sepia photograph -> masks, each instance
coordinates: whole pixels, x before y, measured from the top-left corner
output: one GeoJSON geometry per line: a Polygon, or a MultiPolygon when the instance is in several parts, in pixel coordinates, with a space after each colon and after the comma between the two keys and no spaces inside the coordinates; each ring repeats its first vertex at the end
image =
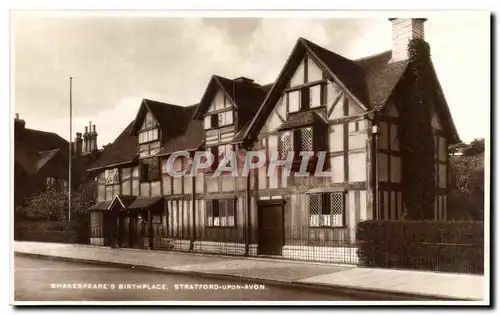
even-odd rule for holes
{"type": "Polygon", "coordinates": [[[186,11],[41,11],[11,10],[10,17],[11,160],[11,242],[12,305],[233,305],[488,305],[490,301],[490,88],[491,13],[486,11],[186,11]]]}

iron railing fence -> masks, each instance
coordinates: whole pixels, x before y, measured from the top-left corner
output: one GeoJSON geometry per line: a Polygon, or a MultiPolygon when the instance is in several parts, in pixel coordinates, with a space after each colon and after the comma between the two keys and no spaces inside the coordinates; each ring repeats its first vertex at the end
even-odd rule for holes
{"type": "MultiPolygon", "coordinates": [[[[282,229],[278,227],[269,227],[276,229],[273,237],[262,238],[263,232],[256,227],[247,234],[244,228],[238,227],[199,227],[194,231],[186,229],[175,229],[173,234],[171,229],[165,229],[162,224],[153,224],[152,237],[146,225],[134,228],[132,232],[125,235],[120,235],[120,247],[150,248],[157,250],[218,254],[225,255],[239,255],[260,256],[283,259],[355,265],[367,267],[405,269],[475,274],[482,274],[484,261],[483,254],[483,245],[439,243],[406,243],[402,240],[389,243],[356,240],[354,229],[344,227],[306,226],[288,226],[282,229]]],[[[106,237],[102,230],[91,233],[106,237]]],[[[105,241],[105,244],[114,243],[105,241]]]]}
{"type": "Polygon", "coordinates": [[[477,274],[484,274],[484,244],[468,244],[417,242],[396,244],[393,242],[390,243],[382,242],[358,241],[358,254],[360,266],[368,267],[389,268],[419,270],[442,272],[477,274]]]}

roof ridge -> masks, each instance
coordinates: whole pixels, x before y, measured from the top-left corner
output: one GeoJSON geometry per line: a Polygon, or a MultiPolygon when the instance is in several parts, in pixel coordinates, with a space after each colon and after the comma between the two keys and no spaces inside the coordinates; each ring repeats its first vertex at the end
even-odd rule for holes
{"type": "Polygon", "coordinates": [[[305,38],[301,37],[298,39],[303,41],[302,42],[306,45],[312,44],[313,45],[325,51],[336,55],[346,60],[351,62],[355,61],[344,56],[329,49],[319,45],[305,38]]]}
{"type": "Polygon", "coordinates": [[[360,58],[354,59],[352,59],[352,61],[357,62],[362,61],[373,58],[378,57],[379,57],[390,52],[391,54],[392,52],[393,51],[389,49],[382,52],[377,53],[360,58]]]}
{"type": "Polygon", "coordinates": [[[54,148],[56,149],[46,150],[38,151],[39,154],[50,153],[54,152],[58,152],[59,150],[59,148],[54,148]]]}
{"type": "Polygon", "coordinates": [[[157,103],[162,105],[177,108],[185,108],[185,106],[173,104],[160,101],[158,101],[146,98],[143,98],[143,101],[147,102],[145,103],[150,102],[157,103]]]}

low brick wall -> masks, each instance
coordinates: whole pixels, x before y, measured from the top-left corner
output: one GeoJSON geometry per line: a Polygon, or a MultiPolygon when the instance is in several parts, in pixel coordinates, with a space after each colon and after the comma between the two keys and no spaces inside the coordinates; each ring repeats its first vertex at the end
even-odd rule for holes
{"type": "Polygon", "coordinates": [[[14,239],[21,241],[34,241],[45,242],[68,243],[78,243],[78,236],[77,232],[73,231],[43,231],[21,230],[15,231],[14,239]]]}

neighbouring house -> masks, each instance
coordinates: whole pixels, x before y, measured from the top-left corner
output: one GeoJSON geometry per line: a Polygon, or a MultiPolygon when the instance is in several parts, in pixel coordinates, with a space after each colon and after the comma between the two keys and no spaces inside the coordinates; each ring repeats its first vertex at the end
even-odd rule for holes
{"type": "MultiPolygon", "coordinates": [[[[68,191],[69,149],[69,142],[55,133],[26,128],[26,123],[17,113],[14,123],[14,206],[22,206],[28,197],[52,188],[61,191],[68,191]]],[[[86,140],[82,140],[81,133],[77,133],[72,152],[72,187],[76,187],[87,180],[93,180],[92,175],[85,169],[98,158],[100,152],[97,148],[97,134],[94,129],[90,139],[87,130],[85,134],[86,140]],[[94,143],[92,147],[87,147],[87,143],[94,143]],[[82,151],[82,143],[85,143],[85,150],[82,151]]]]}
{"type": "MultiPolygon", "coordinates": [[[[88,170],[98,173],[98,200],[91,209],[92,235],[90,243],[126,247],[158,248],[266,256],[352,263],[356,260],[354,244],[356,223],[363,220],[398,220],[405,211],[405,201],[402,191],[402,162],[400,148],[401,113],[414,92],[404,87],[410,66],[410,42],[424,39],[424,19],[392,19],[392,50],[357,60],[350,60],[302,38],[298,40],[274,83],[262,85],[244,77],[229,79],[213,75],[198,105],[184,107],[144,99],[134,119],[88,170]],[[187,151],[193,153],[200,150],[211,151],[216,157],[215,166],[229,151],[260,150],[269,156],[274,153],[283,158],[291,151],[327,152],[327,162],[324,169],[330,173],[329,177],[293,176],[300,169],[300,159],[294,159],[291,175],[287,176],[282,167],[276,167],[277,176],[266,176],[266,167],[251,171],[249,177],[212,176],[215,169],[199,173],[194,176],[172,177],[167,174],[167,160],[174,152],[187,151]]],[[[432,134],[429,140],[434,146],[433,168],[435,201],[433,219],[446,220],[448,183],[448,145],[460,140],[434,70],[426,83],[432,92],[428,118],[432,134]]],[[[174,169],[189,168],[190,158],[176,158],[174,169]]],[[[307,167],[314,170],[318,158],[315,154],[307,167]]]]}

